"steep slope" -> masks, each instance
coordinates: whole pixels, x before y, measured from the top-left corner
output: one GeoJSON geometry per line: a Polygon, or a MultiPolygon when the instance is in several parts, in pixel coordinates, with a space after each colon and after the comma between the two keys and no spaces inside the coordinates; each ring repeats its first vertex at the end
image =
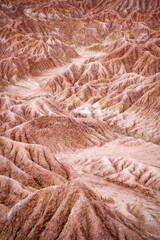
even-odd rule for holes
{"type": "Polygon", "coordinates": [[[65,150],[68,148],[73,150],[77,148],[81,148],[86,147],[97,145],[102,145],[105,141],[114,139],[115,135],[112,136],[110,133],[110,130],[108,130],[109,134],[105,136],[103,136],[94,130],[94,125],[90,125],[84,122],[76,120],[70,117],[66,116],[56,116],[50,115],[52,116],[46,115],[48,116],[43,116],[15,127],[5,132],[5,136],[14,140],[22,142],[31,143],[36,143],[44,145],[50,147],[54,151],[60,151],[65,150]]]}
{"type": "Polygon", "coordinates": [[[10,238],[23,239],[21,238],[30,239],[52,239],[100,239],[104,238],[111,239],[119,238],[136,239],[148,239],[145,237],[141,238],[141,232],[126,218],[118,212],[116,212],[104,204],[100,197],[99,197],[90,189],[84,184],[78,181],[74,181],[69,184],[58,187],[49,187],[39,191],[20,202],[13,207],[8,214],[7,217],[2,224],[3,229],[1,234],[1,238],[6,239],[10,238]],[[118,234],[117,229],[122,229],[118,234]]]}
{"type": "Polygon", "coordinates": [[[112,239],[121,240],[127,239],[160,240],[160,146],[160,39],[160,0],[81,0],[36,0],[0,0],[0,157],[0,240],[27,239],[43,240],[56,239],[68,239],[83,240],[112,239]]]}
{"type": "Polygon", "coordinates": [[[43,187],[53,184],[60,184],[65,182],[68,178],[67,171],[65,171],[65,167],[58,162],[55,158],[50,150],[45,147],[38,145],[34,145],[21,143],[10,140],[7,138],[1,137],[0,142],[0,153],[2,157],[3,165],[1,165],[1,175],[5,175],[18,181],[24,185],[31,186],[36,188],[43,187]]]}

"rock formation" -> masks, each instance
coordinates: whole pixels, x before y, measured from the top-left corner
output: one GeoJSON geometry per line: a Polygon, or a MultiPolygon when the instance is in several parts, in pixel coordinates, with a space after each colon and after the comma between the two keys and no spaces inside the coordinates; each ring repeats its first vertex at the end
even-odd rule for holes
{"type": "Polygon", "coordinates": [[[98,240],[125,239],[160,240],[160,235],[160,121],[160,0],[57,0],[36,0],[0,0],[0,163],[0,240],[55,240],[98,240]]]}

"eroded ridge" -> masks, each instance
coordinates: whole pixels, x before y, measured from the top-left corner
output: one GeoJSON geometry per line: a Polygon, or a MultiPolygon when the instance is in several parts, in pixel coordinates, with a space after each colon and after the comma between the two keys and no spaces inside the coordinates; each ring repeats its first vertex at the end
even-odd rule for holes
{"type": "Polygon", "coordinates": [[[0,240],[39,240],[59,239],[72,240],[109,240],[113,239],[122,240],[126,239],[160,240],[160,235],[160,132],[160,9],[160,0],[113,0],[109,1],[101,0],[51,0],[47,1],[43,0],[0,0],[0,157],[0,240]]]}
{"type": "Polygon", "coordinates": [[[6,225],[2,224],[3,228],[1,235],[4,239],[8,239],[10,237],[19,239],[23,238],[30,239],[37,239],[37,235],[41,239],[71,239],[80,237],[86,239],[86,237],[89,239],[105,238],[110,239],[120,238],[135,239],[146,239],[146,237],[141,238],[141,232],[137,230],[133,223],[132,223],[119,212],[111,209],[105,205],[99,196],[98,196],[83,183],[76,180],[62,186],[49,187],[38,191],[14,206],[7,215],[8,220],[6,225]]]}

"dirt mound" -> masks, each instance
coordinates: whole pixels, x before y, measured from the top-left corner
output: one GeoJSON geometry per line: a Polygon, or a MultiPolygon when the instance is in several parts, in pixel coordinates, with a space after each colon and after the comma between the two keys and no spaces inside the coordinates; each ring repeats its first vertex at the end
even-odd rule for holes
{"type": "Polygon", "coordinates": [[[160,224],[160,156],[160,57],[160,0],[114,0],[110,1],[100,0],[36,0],[0,0],[0,150],[0,240],[17,239],[39,239],[43,240],[54,239],[96,240],[101,239],[139,239],[160,240],[159,228],[160,224]]]}
{"type": "Polygon", "coordinates": [[[43,146],[35,144],[27,144],[14,141],[7,138],[1,137],[0,142],[1,166],[1,174],[16,180],[17,181],[26,186],[30,186],[36,188],[40,188],[51,185],[55,185],[64,183],[69,178],[69,174],[67,169],[57,161],[52,152],[47,148],[43,146]]]}
{"type": "Polygon", "coordinates": [[[23,238],[28,239],[50,239],[100,239],[104,238],[111,239],[119,239],[123,237],[130,239],[147,239],[144,235],[143,238],[141,232],[126,218],[118,212],[116,212],[105,205],[100,197],[99,197],[90,189],[84,184],[78,181],[74,181],[59,187],[50,187],[40,190],[14,205],[13,207],[4,219],[1,225],[2,230],[1,234],[1,238],[6,239],[11,238],[15,238],[19,239],[23,238]],[[120,227],[121,231],[117,231],[120,227]]]}
{"type": "MultiPolygon", "coordinates": [[[[61,151],[69,148],[74,150],[74,149],[92,146],[95,145],[101,145],[105,143],[108,139],[104,136],[100,134],[94,129],[94,124],[93,126],[89,126],[81,121],[75,119],[64,115],[60,116],[52,116],[46,115],[48,116],[43,116],[27,122],[13,128],[5,132],[5,136],[16,141],[24,142],[29,143],[36,143],[44,145],[50,147],[54,151],[61,151]]],[[[109,140],[114,139],[116,137],[108,134],[109,140]]]]}

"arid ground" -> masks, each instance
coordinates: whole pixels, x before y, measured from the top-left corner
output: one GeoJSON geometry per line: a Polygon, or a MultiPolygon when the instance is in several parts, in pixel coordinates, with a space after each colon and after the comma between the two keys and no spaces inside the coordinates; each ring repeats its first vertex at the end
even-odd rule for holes
{"type": "Polygon", "coordinates": [[[160,0],[0,0],[0,240],[160,240],[160,0]]]}

